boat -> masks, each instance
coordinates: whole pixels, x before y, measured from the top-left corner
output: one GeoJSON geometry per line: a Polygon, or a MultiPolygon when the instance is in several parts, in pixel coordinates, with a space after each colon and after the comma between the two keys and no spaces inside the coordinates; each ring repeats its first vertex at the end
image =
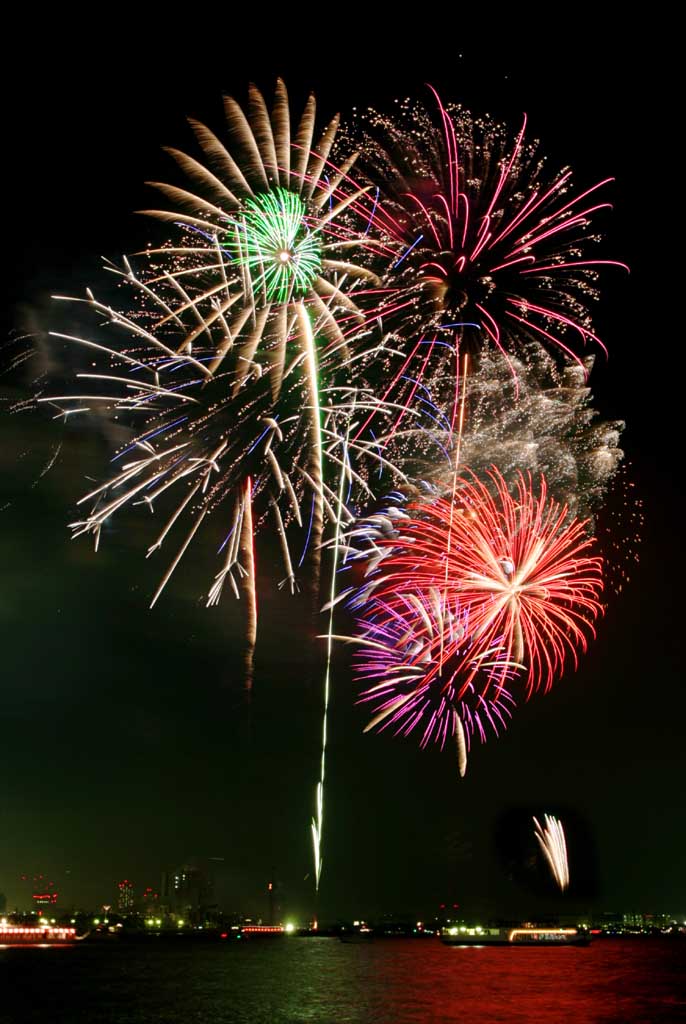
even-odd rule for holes
{"type": "Polygon", "coordinates": [[[342,942],[349,943],[365,943],[371,941],[374,937],[374,931],[364,922],[355,922],[352,928],[343,927],[339,933],[339,938],[342,942]]]}
{"type": "Polygon", "coordinates": [[[444,944],[455,946],[511,946],[533,948],[545,946],[589,946],[590,938],[589,933],[573,928],[563,928],[550,926],[536,927],[525,926],[516,927],[483,928],[477,927],[453,926],[442,930],[440,938],[444,944]]]}
{"type": "Polygon", "coordinates": [[[63,926],[40,925],[36,926],[4,924],[0,923],[0,946],[48,946],[70,944],[81,940],[85,936],[77,936],[76,928],[63,926]]]}

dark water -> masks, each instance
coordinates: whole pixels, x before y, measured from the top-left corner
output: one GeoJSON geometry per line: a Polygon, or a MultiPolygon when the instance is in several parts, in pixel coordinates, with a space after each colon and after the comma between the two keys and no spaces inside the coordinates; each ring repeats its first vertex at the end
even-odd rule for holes
{"type": "Polygon", "coordinates": [[[433,941],[378,941],[365,945],[346,945],[335,939],[301,939],[295,938],[230,945],[175,948],[81,946],[51,949],[8,949],[0,951],[0,1021],[4,1024],[39,1022],[43,1024],[194,1024],[381,1024],[536,1022],[587,1024],[614,1022],[656,1024],[686,1020],[686,942],[664,940],[596,941],[590,948],[516,949],[450,948],[433,941]]]}

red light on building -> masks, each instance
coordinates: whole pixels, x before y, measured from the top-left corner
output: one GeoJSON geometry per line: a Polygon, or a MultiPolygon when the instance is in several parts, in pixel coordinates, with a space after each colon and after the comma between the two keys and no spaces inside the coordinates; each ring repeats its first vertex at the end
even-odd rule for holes
{"type": "Polygon", "coordinates": [[[58,897],[58,892],[54,891],[50,892],[36,893],[31,894],[35,905],[40,906],[53,906],[57,903],[58,897]]]}

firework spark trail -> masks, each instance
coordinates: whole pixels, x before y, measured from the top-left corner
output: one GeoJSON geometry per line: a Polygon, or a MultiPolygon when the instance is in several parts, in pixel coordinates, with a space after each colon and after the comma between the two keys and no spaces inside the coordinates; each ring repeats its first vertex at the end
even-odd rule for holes
{"type": "MultiPolygon", "coordinates": [[[[448,579],[453,527],[453,512],[455,504],[465,413],[465,406],[468,363],[468,355],[465,353],[461,380],[459,370],[459,339],[456,348],[456,371],[455,394],[451,424],[451,434],[454,427],[461,384],[461,398],[459,404],[460,411],[455,446],[455,455],[453,471],[452,490],[450,503],[451,507],[450,519],[447,538],[445,562],[445,574],[443,586],[443,604],[446,605],[448,588],[448,579]]],[[[461,745],[462,733],[458,730],[458,744],[460,748],[460,761],[466,763],[466,759],[461,745]]],[[[443,661],[443,634],[441,634],[441,647],[439,659],[439,673],[442,673],[443,661]]]]}
{"type": "MultiPolygon", "coordinates": [[[[324,488],[324,476],[320,390],[316,346],[309,317],[301,302],[298,306],[298,316],[305,355],[305,364],[311,407],[311,415],[312,457],[309,464],[314,481],[314,486],[312,515],[308,537],[311,543],[313,580],[312,591],[314,595],[318,595],[321,554],[321,545],[324,522],[323,510],[324,488]]],[[[336,520],[341,516],[339,511],[336,520]]]]}
{"type": "MultiPolygon", "coordinates": [[[[322,740],[320,766],[320,776],[316,791],[316,815],[311,824],[314,854],[315,874],[315,888],[318,893],[322,868],[321,852],[323,833],[324,809],[324,790],[326,774],[326,758],[328,734],[328,715],[330,692],[331,665],[334,635],[333,631],[334,611],[336,603],[336,587],[342,513],[344,506],[343,496],[346,478],[347,451],[340,468],[337,513],[333,543],[332,567],[329,600],[329,619],[326,637],[326,657],[324,679],[322,723],[322,740]]],[[[348,423],[348,434],[346,438],[346,446],[349,439],[350,423],[354,415],[354,411],[348,423]]]]}
{"type": "Polygon", "coordinates": [[[252,511],[252,483],[249,477],[245,481],[243,500],[243,515],[240,535],[241,563],[245,571],[244,586],[247,598],[246,637],[246,647],[244,660],[245,674],[245,685],[248,690],[252,688],[254,673],[254,654],[257,635],[258,618],[256,576],[254,545],[254,533],[252,511]]]}
{"type": "Polygon", "coordinates": [[[535,816],[533,819],[535,835],[541,850],[549,866],[554,879],[559,889],[563,891],[568,888],[570,879],[565,835],[562,823],[552,815],[544,814],[545,826],[543,828],[535,816]]]}

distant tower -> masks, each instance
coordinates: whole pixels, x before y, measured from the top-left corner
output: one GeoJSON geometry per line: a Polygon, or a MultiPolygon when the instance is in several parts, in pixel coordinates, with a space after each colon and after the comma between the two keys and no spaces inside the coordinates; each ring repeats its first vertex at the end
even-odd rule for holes
{"type": "Polygon", "coordinates": [[[119,915],[127,915],[132,912],[134,904],[134,887],[132,881],[125,879],[118,883],[118,898],[117,902],[119,915]]]}
{"type": "Polygon", "coordinates": [[[268,914],[268,925],[274,925],[274,900],[275,898],[273,881],[269,881],[268,886],[269,911],[268,914]]]}

